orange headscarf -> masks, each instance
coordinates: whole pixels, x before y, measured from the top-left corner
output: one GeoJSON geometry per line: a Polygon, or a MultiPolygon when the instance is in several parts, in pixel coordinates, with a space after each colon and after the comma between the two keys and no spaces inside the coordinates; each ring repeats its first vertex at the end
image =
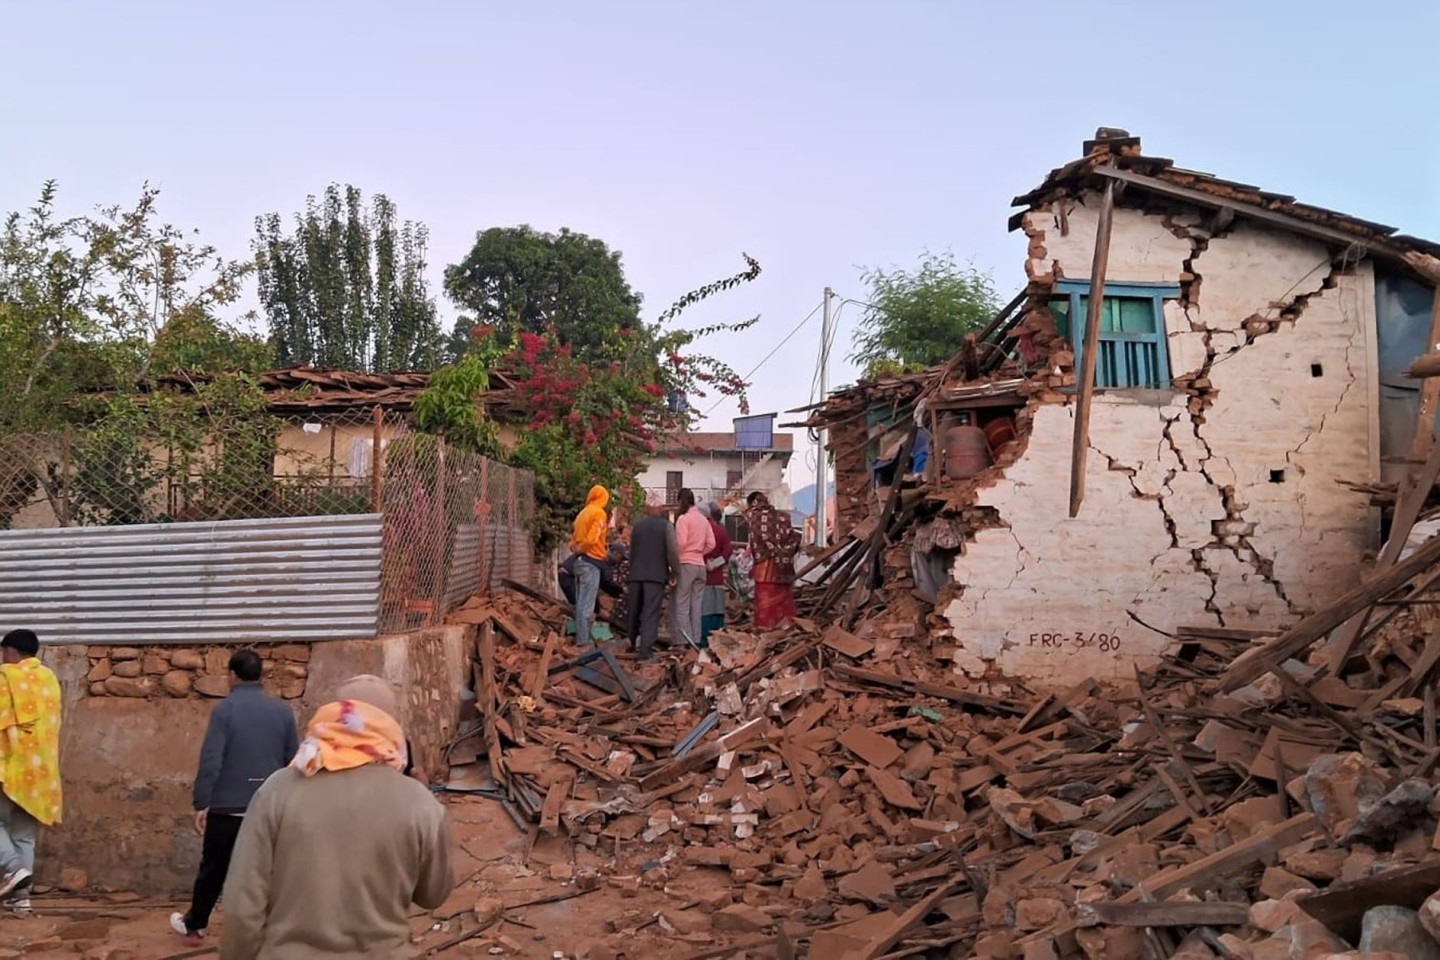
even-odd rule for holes
{"type": "Polygon", "coordinates": [[[307,734],[291,764],[308,777],[322,770],[341,771],[372,764],[384,764],[403,772],[407,764],[407,752],[403,732],[398,722],[388,713],[370,704],[357,700],[342,700],[327,704],[318,710],[307,728],[307,734]]]}

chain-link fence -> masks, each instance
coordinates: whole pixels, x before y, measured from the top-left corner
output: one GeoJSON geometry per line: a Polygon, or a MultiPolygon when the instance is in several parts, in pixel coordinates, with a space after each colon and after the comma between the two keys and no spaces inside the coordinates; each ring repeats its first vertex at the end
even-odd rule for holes
{"type": "Polygon", "coordinates": [[[536,578],[531,522],[534,516],[533,478],[531,473],[449,447],[433,436],[399,430],[381,443],[378,496],[385,515],[381,626],[391,632],[432,623],[476,592],[494,591],[505,578],[532,585],[536,578]]]}
{"type": "Polygon", "coordinates": [[[504,577],[532,584],[536,576],[533,548],[534,489],[531,473],[448,447],[442,439],[410,430],[404,417],[376,408],[310,415],[228,418],[222,430],[207,436],[193,430],[162,433],[111,420],[92,428],[72,428],[56,434],[18,434],[0,438],[0,530],[383,513],[384,555],[381,583],[381,631],[392,632],[433,624],[474,593],[496,588],[504,577]]]}

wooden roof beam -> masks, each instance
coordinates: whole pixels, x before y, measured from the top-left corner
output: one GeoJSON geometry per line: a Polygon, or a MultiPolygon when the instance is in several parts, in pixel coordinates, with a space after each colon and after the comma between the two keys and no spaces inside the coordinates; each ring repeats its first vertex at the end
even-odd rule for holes
{"type": "Polygon", "coordinates": [[[1395,247],[1382,238],[1366,238],[1332,227],[1189,187],[1180,186],[1158,178],[1109,166],[1098,166],[1092,172],[1115,181],[1131,184],[1146,191],[1207,207],[1231,211],[1236,215],[1280,227],[1294,233],[1331,243],[1347,246],[1357,244],[1364,246],[1369,252],[1382,254],[1400,261],[1414,269],[1414,265],[1407,259],[1405,251],[1395,247]]]}

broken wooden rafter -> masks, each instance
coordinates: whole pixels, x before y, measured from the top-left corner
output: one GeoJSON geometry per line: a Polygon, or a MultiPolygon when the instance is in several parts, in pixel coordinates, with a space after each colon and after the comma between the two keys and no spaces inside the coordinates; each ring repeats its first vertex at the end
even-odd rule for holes
{"type": "Polygon", "coordinates": [[[1105,925],[1136,927],[1226,926],[1245,926],[1249,921],[1250,903],[1196,901],[1192,902],[1150,902],[1125,904],[1108,902],[1077,903],[1077,924],[1082,927],[1105,925]]]}
{"type": "Polygon", "coordinates": [[[476,695],[482,719],[488,764],[492,778],[503,790],[508,784],[497,725],[498,702],[495,671],[495,640],[493,624],[488,621],[480,626],[478,649],[479,664],[476,673],[477,688],[476,695]]]}
{"type": "Polygon", "coordinates": [[[852,952],[847,955],[847,960],[877,960],[881,957],[902,938],[906,931],[921,920],[943,900],[961,889],[966,881],[959,880],[940,886],[889,922],[883,930],[872,937],[870,943],[858,952],[852,952]]]}
{"type": "Polygon", "coordinates": [[[831,663],[826,669],[841,676],[880,686],[884,686],[948,700],[955,703],[976,707],[997,713],[1021,716],[1027,712],[1023,706],[1000,698],[971,692],[952,687],[899,677],[894,675],[838,663],[831,663]]]}
{"type": "Polygon", "coordinates": [[[1410,556],[1378,576],[1357,586],[1332,604],[1313,613],[1270,642],[1247,653],[1235,661],[1219,679],[1217,689],[1221,692],[1231,692],[1270,672],[1278,671],[1281,664],[1307,649],[1349,619],[1407,584],[1415,576],[1440,561],[1440,537],[1435,537],[1423,544],[1410,556]]]}
{"type": "Polygon", "coordinates": [[[608,693],[617,693],[628,702],[635,702],[636,692],[628,675],[619,664],[613,653],[607,647],[599,646],[584,653],[576,659],[549,667],[548,674],[552,676],[563,672],[572,671],[588,683],[608,693]],[[610,671],[614,679],[613,683],[588,665],[597,659],[602,661],[610,671]]]}
{"type": "MultiPolygon", "coordinates": [[[[1281,823],[1267,825],[1246,839],[1192,862],[1162,870],[1119,897],[1113,902],[1123,904],[1138,903],[1148,898],[1168,898],[1185,889],[1197,890],[1238,873],[1249,870],[1257,864],[1274,857],[1277,852],[1319,830],[1321,824],[1314,814],[1306,812],[1281,823]]],[[[1027,936],[1018,944],[1037,941],[1042,937],[1059,938],[1072,935],[1078,925],[1068,920],[1055,926],[1027,936]]]]}
{"type": "Polygon", "coordinates": [[[748,744],[763,737],[765,729],[765,720],[757,717],[722,735],[715,741],[689,753],[685,757],[673,760],[640,780],[640,788],[648,792],[673,782],[680,777],[717,759],[721,754],[748,744]]]}
{"type": "Polygon", "coordinates": [[[1357,246],[1372,254],[1382,255],[1423,275],[1423,267],[1409,256],[1411,252],[1381,236],[1366,237],[1310,220],[1190,187],[1182,186],[1163,179],[1103,164],[1092,169],[1095,175],[1136,186],[1144,191],[1187,201],[1202,207],[1231,210],[1238,216],[1281,227],[1289,232],[1328,242],[1343,249],[1357,246]]]}
{"type": "MultiPolygon", "coordinates": [[[[1409,458],[1413,463],[1427,460],[1435,441],[1434,431],[1437,409],[1440,404],[1440,354],[1436,354],[1432,363],[1435,372],[1426,378],[1421,387],[1418,410],[1409,458]]],[[[1440,350],[1440,285],[1432,290],[1431,321],[1427,348],[1432,351],[1440,350]]]]}
{"type": "MultiPolygon", "coordinates": [[[[1391,525],[1389,537],[1376,561],[1372,574],[1388,569],[1396,563],[1433,487],[1440,476],[1440,446],[1431,448],[1422,467],[1401,489],[1391,525]]],[[[1334,671],[1338,672],[1352,650],[1359,634],[1364,628],[1368,610],[1350,617],[1337,631],[1329,647],[1329,660],[1334,671]]]]}
{"type": "Polygon", "coordinates": [[[1296,901],[1306,913],[1325,924],[1338,934],[1358,941],[1363,915],[1372,907],[1389,905],[1417,909],[1440,885],[1440,865],[1432,861],[1386,871],[1358,880],[1337,883],[1324,890],[1301,894],[1296,901]]]}
{"type": "MultiPolygon", "coordinates": [[[[1144,680],[1137,666],[1136,671],[1137,695],[1152,731],[1171,757],[1172,762],[1183,774],[1193,794],[1193,799],[1201,805],[1201,812],[1208,810],[1208,800],[1200,784],[1167,729],[1164,718],[1145,693],[1144,680]]],[[[1155,770],[1180,805],[1188,809],[1190,805],[1178,786],[1170,782],[1163,766],[1157,765],[1155,770]]]]}

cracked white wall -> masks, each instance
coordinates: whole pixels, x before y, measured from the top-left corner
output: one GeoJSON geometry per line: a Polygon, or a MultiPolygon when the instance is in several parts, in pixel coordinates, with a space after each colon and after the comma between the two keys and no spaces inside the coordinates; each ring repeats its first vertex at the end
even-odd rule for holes
{"type": "MultiPolygon", "coordinates": [[[[1172,375],[1207,376],[1213,386],[1206,405],[1192,414],[1191,394],[1177,391],[1112,391],[1098,394],[1092,412],[1085,498],[1079,518],[1067,519],[1074,407],[1050,404],[1037,409],[1025,454],[977,502],[997,509],[1009,528],[980,531],[953,568],[962,593],[945,611],[955,630],[960,668],[975,675],[998,672],[1060,687],[1087,678],[1122,679],[1159,657],[1170,641],[1159,632],[1190,625],[1272,628],[1288,624],[1353,583],[1365,549],[1373,547],[1377,521],[1364,498],[1336,482],[1378,478],[1373,276],[1367,262],[1335,270],[1323,244],[1240,221],[1219,237],[1199,232],[1199,217],[1171,219],[1120,208],[1115,217],[1108,280],[1180,283],[1185,268],[1201,279],[1189,309],[1168,303],[1165,317],[1172,375]]],[[[1057,277],[1087,279],[1093,250],[1094,214],[1077,206],[1069,211],[1067,237],[1052,214],[1032,214],[1027,228],[1044,231],[1048,262],[1057,277]]]]}

